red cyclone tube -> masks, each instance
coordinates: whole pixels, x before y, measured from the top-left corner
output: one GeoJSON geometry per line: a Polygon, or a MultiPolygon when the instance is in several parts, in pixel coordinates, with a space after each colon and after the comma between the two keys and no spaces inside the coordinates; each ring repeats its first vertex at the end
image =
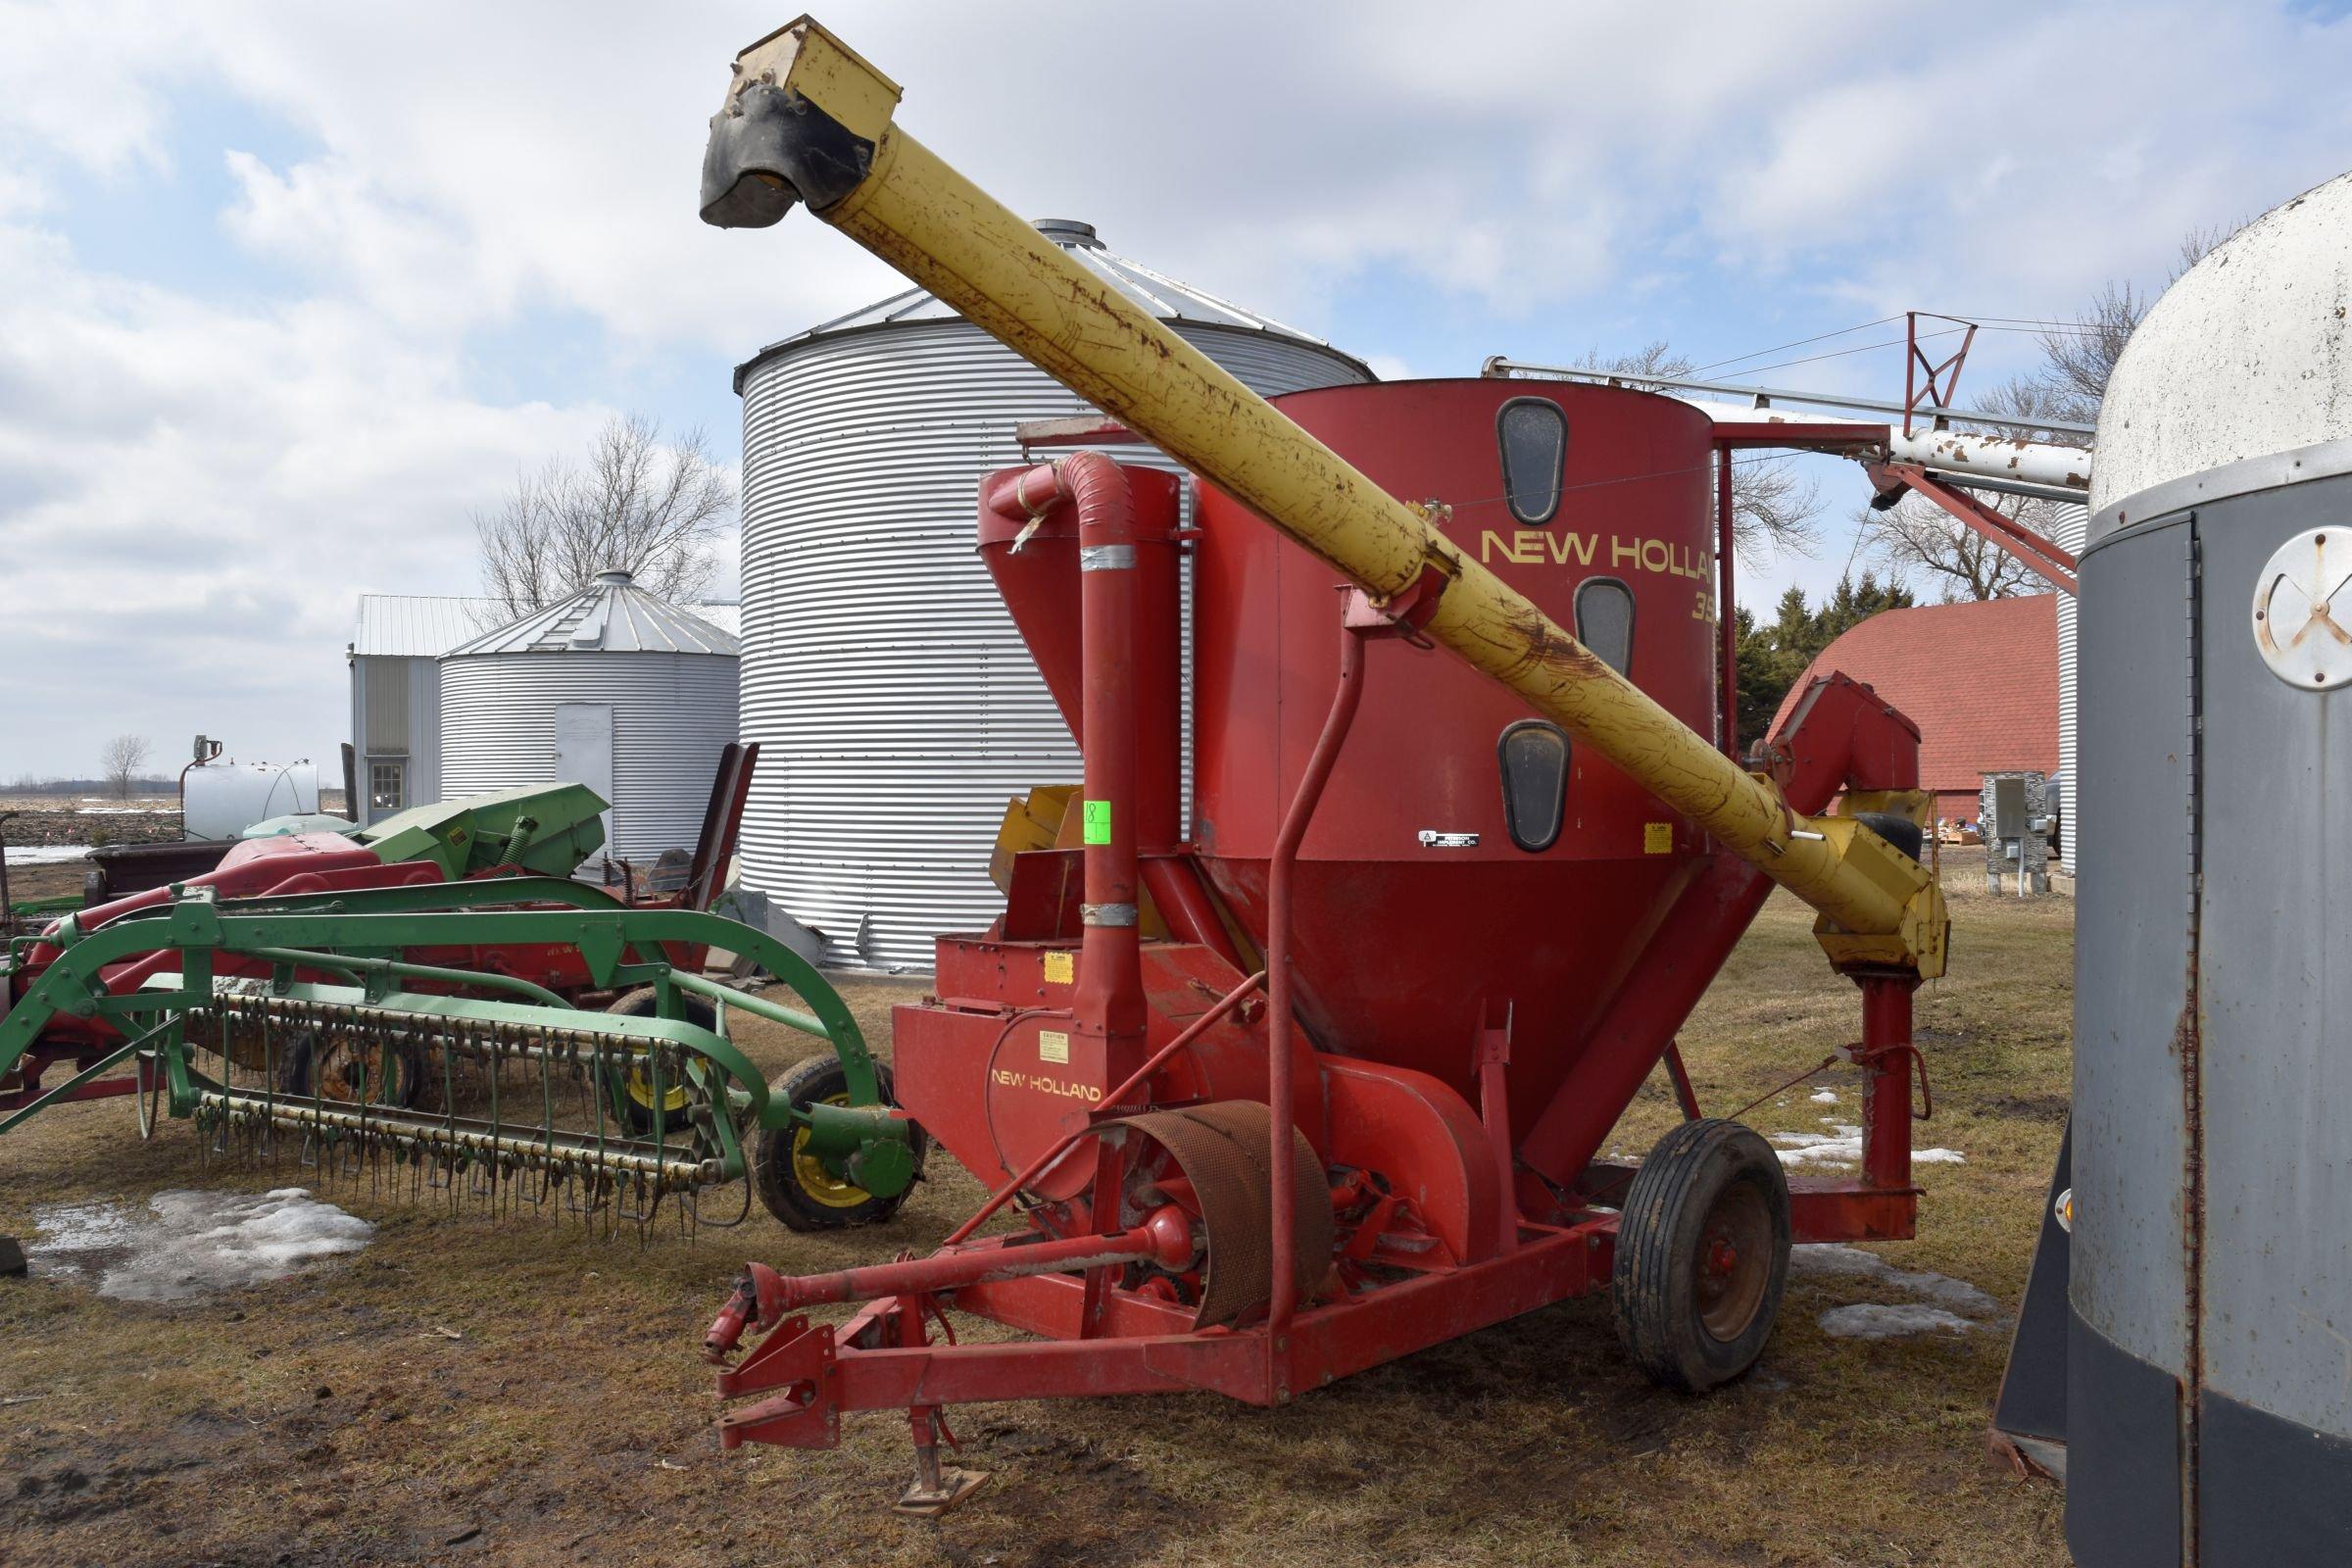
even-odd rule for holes
{"type": "Polygon", "coordinates": [[[1137,831],[1136,560],[1131,490],[1118,465],[1099,453],[1081,453],[998,479],[984,500],[990,510],[1006,517],[1040,516],[1066,503],[1076,508],[1081,580],[1083,784],[1084,930],[1074,1010],[1080,1032],[1100,1036],[1109,1071],[1125,1072],[1141,1052],[1147,1021],[1140,958],[1140,890],[1137,831]]]}

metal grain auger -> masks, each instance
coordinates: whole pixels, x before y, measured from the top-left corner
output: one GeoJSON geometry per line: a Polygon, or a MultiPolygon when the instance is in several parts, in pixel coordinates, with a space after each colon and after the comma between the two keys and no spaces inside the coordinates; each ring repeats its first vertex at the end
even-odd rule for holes
{"type": "Polygon", "coordinates": [[[1701,737],[1716,708],[1709,420],[1684,404],[1618,388],[1476,380],[1336,387],[1266,403],[895,125],[898,86],[807,18],[741,54],[705,157],[702,216],[718,226],[765,226],[802,202],[1118,422],[1065,432],[1079,444],[1148,440],[1193,472],[1198,532],[1178,533],[1176,481],[1088,452],[981,481],[980,551],[1085,754],[1082,805],[1043,788],[1009,814],[998,860],[1005,911],[986,933],[939,939],[937,997],[896,1010],[894,1058],[906,1106],[995,1194],[933,1256],[799,1280],[751,1264],[705,1340],[721,1372],[722,1441],[830,1446],[844,1410],[908,1409],[918,1453],[908,1509],[947,1507],[976,1482],[941,1465],[942,1407],[970,1400],[1211,1390],[1263,1405],[1564,1298],[1609,1288],[1633,1358],[1663,1384],[1698,1392],[1750,1367],[1776,1315],[1791,1242],[1911,1235],[1912,992],[1943,969],[1948,922],[1935,875],[1919,861],[1918,730],[1854,681],[1823,678],[1745,766],[1701,737]],[[1862,1175],[1792,1182],[1755,1132],[1700,1115],[1673,1051],[1675,1034],[1776,883],[1816,908],[1820,946],[1861,991],[1862,1175]],[[1688,1119],[1636,1167],[1599,1157],[1610,1129],[1661,1059],[1673,1070],[1688,1119]],[[1194,829],[1180,815],[1179,554],[1192,552],[1194,829]],[[1043,1337],[1020,1343],[937,1343],[949,1306],[1043,1337]],[[846,1323],[811,1322],[803,1307],[863,1301],[846,1323]],[[978,1228],[1017,1200],[1021,1223],[987,1237],[978,1228]]]}
{"type": "Polygon", "coordinates": [[[732,851],[757,748],[727,747],[695,858],[675,893],[627,903],[566,874],[601,847],[603,799],[577,785],[555,785],[416,808],[361,832],[259,839],[234,849],[215,873],[63,917],[37,937],[13,940],[0,980],[0,1134],[61,1101],[135,1094],[142,1137],[166,1114],[194,1120],[212,1150],[293,1155],[326,1181],[358,1175],[504,1209],[649,1227],[667,1201],[680,1223],[740,1223],[754,1192],[792,1228],[824,1229],[888,1216],[920,1174],[924,1136],[892,1109],[888,1072],[871,1058],[848,1005],[808,962],[764,934],[708,911],[732,851]],[[729,1015],[753,1015],[824,1040],[832,1048],[770,1084],[728,1036],[729,1015]],[[711,951],[731,953],[796,996],[790,1006],[703,974],[711,951]],[[734,1212],[704,1207],[709,1190],[741,1182],[746,1194],[734,1212]],[[70,1061],[74,1076],[44,1092],[43,1071],[70,1061]]]}

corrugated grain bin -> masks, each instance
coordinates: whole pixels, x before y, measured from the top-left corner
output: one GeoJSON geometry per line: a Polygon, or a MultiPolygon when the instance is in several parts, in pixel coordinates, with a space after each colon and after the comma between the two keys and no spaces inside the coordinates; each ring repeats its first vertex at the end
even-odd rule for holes
{"type": "Polygon", "coordinates": [[[2081,841],[2068,1396],[2068,1537],[2084,1568],[2352,1562],[2352,934],[2333,897],[2352,884],[2352,708],[2338,708],[2352,664],[2352,174],[2269,213],[2204,258],[2154,306],[2117,365],[2100,418],[2088,546],[2081,561],[2081,763],[2073,794],[2096,812],[2081,841]]]}
{"type": "MultiPolygon", "coordinates": [[[[986,926],[1002,902],[985,869],[1004,801],[1036,784],[1076,779],[1078,755],[972,545],[974,488],[981,474],[1018,461],[1017,422],[1086,413],[1074,396],[918,289],[772,344],[736,372],[744,411],[742,739],[764,747],[743,832],[746,886],[767,897],[771,927],[788,936],[820,931],[822,957],[834,962],[929,968],[938,932],[986,926]]],[[[1045,220],[1041,230],[1262,395],[1373,379],[1365,366],[1324,344],[1110,254],[1087,223],[1045,220]]],[[[1147,448],[1121,447],[1120,462],[1156,462],[1147,448]]]]}
{"type": "Polygon", "coordinates": [[[554,781],[586,784],[608,799],[608,855],[647,862],[668,849],[691,851],[697,842],[721,748],[737,736],[737,640],[690,612],[634,586],[628,571],[608,571],[579,594],[462,645],[443,657],[440,666],[442,783],[447,798],[554,781]]]}

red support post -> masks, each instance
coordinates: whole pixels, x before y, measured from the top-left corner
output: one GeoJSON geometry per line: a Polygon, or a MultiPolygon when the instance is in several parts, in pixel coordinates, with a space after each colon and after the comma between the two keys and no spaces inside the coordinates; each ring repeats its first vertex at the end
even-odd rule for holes
{"type": "Polygon", "coordinates": [[[1732,448],[1727,444],[1718,443],[1717,595],[1716,612],[1721,662],[1720,743],[1727,756],[1738,757],[1738,639],[1734,594],[1734,508],[1732,448]]]}
{"type": "Polygon", "coordinates": [[[1863,1174],[1874,1188],[1899,1190],[1911,1187],[1912,1121],[1911,1084],[1915,1048],[1912,1041],[1912,996],[1919,982],[1914,974],[1859,976],[1863,1009],[1863,1038],[1858,1056],[1864,1071],[1863,1109],[1863,1174]]]}

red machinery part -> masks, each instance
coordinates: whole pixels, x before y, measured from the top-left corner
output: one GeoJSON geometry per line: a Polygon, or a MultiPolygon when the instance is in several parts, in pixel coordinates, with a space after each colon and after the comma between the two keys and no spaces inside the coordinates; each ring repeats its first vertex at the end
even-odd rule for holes
{"type": "MultiPolygon", "coordinates": [[[[1084,900],[1069,900],[1070,849],[1016,854],[1004,917],[989,932],[940,938],[935,997],[893,1013],[900,1102],[996,1194],[936,1257],[745,1294],[717,1341],[758,1322],[767,1335],[719,1384],[724,1396],[766,1396],[721,1420],[722,1440],[828,1445],[844,1409],[909,1407],[919,1445],[935,1441],[938,1408],[965,1400],[1209,1388],[1260,1404],[1609,1282],[1624,1174],[1595,1160],[1604,1140],[1765,900],[1769,880],[1659,806],[1615,767],[1558,746],[1557,808],[1546,815],[1505,771],[1529,718],[1518,698],[1418,641],[1412,609],[1341,598],[1337,573],[1211,489],[1197,496],[1194,840],[1177,843],[1176,545],[1149,475],[1132,469],[1131,582],[1078,570],[1082,551],[1116,542],[1111,464],[1087,455],[993,476],[983,488],[982,554],[1088,759],[1084,799],[1110,803],[1106,841],[1084,845],[1084,900]],[[1263,1106],[1265,1177],[1202,1165],[1174,1174],[1102,1134],[1136,1106],[1263,1106]],[[1258,1248],[1250,1299],[1220,1304],[1210,1333],[1202,1283],[1185,1270],[1138,1270],[1118,1251],[1162,1200],[1229,1216],[1206,1249],[1258,1248]],[[1079,912],[1136,885],[1137,857],[1184,879],[1196,901],[1157,896],[1168,939],[1110,941],[1079,912]],[[950,1306],[1048,1338],[1039,1344],[934,1345],[925,1324],[950,1306]],[[811,1326],[791,1309],[864,1289],[877,1298],[848,1324],[811,1326]],[[1029,1223],[1009,1238],[969,1238],[1018,1193],[1029,1223]],[[1012,1274],[1000,1255],[1050,1245],[1062,1267],[1012,1274]],[[1235,954],[1265,952],[1265,1007],[1235,954]],[[1152,827],[1122,843],[1125,817],[1152,827]]],[[[1281,408],[1397,495],[1421,498],[1449,534],[1696,730],[1717,723],[1717,456],[1707,418],[1672,401],[1610,388],[1464,381],[1326,389],[1281,399],[1281,408]],[[1510,472],[1505,419],[1559,433],[1549,472],[1510,472]]],[[[1910,977],[1871,973],[1862,982],[1865,1168],[1859,1180],[1791,1184],[1790,1224],[1803,1241],[1909,1235],[1917,1197],[1909,1182],[1910,977]]],[[[1794,809],[1816,813],[1841,791],[1914,792],[1918,732],[1861,685],[1833,675],[1815,682],[1761,753],[1794,809]]]]}

